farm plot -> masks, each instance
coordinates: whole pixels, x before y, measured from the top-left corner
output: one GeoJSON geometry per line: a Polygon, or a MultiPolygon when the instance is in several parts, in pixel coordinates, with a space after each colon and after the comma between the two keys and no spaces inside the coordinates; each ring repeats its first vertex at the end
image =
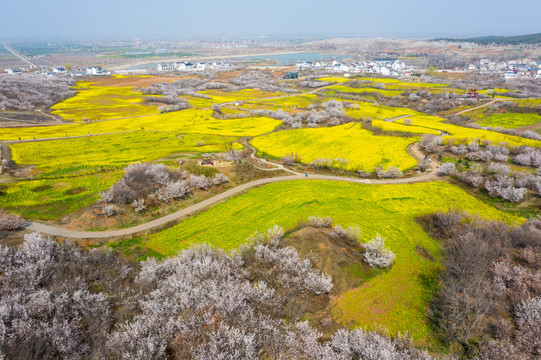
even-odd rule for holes
{"type": "Polygon", "coordinates": [[[541,115],[534,113],[500,113],[496,114],[492,114],[481,120],[476,123],[482,126],[500,127],[514,129],[519,127],[532,125],[541,122],[541,115]]]}
{"type": "Polygon", "coordinates": [[[332,82],[341,83],[350,81],[352,79],[341,77],[323,77],[321,78],[317,78],[317,80],[325,82],[332,82]]]}
{"type": "Polygon", "coordinates": [[[303,163],[308,163],[319,158],[337,158],[349,160],[346,169],[352,170],[361,169],[371,171],[377,165],[387,168],[391,166],[396,166],[402,169],[406,169],[415,166],[417,162],[407,154],[406,147],[418,138],[381,136],[375,136],[370,131],[363,129],[359,123],[351,123],[339,126],[327,128],[313,128],[282,131],[255,138],[251,142],[253,146],[261,152],[276,157],[282,157],[289,153],[299,154],[303,163]]]}
{"type": "Polygon", "coordinates": [[[250,104],[257,104],[272,108],[290,107],[295,108],[306,108],[312,104],[316,104],[324,100],[319,99],[316,94],[303,94],[305,95],[290,96],[286,96],[279,98],[275,99],[263,100],[254,100],[247,102],[250,104]]]}
{"type": "Polygon", "coordinates": [[[391,97],[400,96],[404,90],[395,90],[377,89],[369,87],[362,87],[358,88],[354,87],[350,87],[343,85],[335,85],[326,89],[339,92],[350,93],[377,93],[387,97],[391,97]]]}
{"type": "MultiPolygon", "coordinates": [[[[237,138],[214,135],[188,134],[180,134],[173,132],[160,132],[141,131],[121,134],[96,136],[40,142],[17,143],[11,145],[12,157],[17,165],[33,164],[46,173],[42,176],[62,175],[90,171],[97,169],[115,167],[123,167],[130,163],[138,161],[150,161],[181,153],[194,153],[221,152],[225,151],[225,144],[237,140],[237,138]]],[[[235,148],[240,148],[241,144],[235,143],[235,148]]]]}
{"type": "Polygon", "coordinates": [[[381,120],[372,120],[372,126],[382,129],[384,131],[390,131],[407,133],[420,134],[431,134],[438,135],[441,133],[436,130],[424,127],[418,126],[410,126],[399,123],[381,120]]]}
{"type": "Polygon", "coordinates": [[[356,80],[372,82],[373,83],[380,83],[387,84],[398,83],[401,81],[400,80],[393,78],[389,78],[369,77],[359,77],[361,78],[356,78],[356,80]]]}
{"type": "Polygon", "coordinates": [[[384,119],[393,118],[406,115],[422,115],[422,114],[414,110],[408,108],[392,107],[377,105],[371,103],[359,101],[354,103],[359,106],[359,109],[350,109],[346,110],[346,114],[351,117],[356,118],[369,117],[375,119],[384,119]]]}
{"type": "MultiPolygon", "coordinates": [[[[506,143],[513,147],[525,145],[535,147],[541,147],[541,141],[533,140],[515,136],[498,133],[493,131],[478,129],[467,128],[450,124],[444,123],[445,119],[433,116],[413,116],[410,118],[413,126],[417,126],[444,131],[450,134],[450,135],[444,137],[444,140],[452,138],[460,142],[468,142],[473,139],[483,139],[490,140],[493,144],[506,143]]],[[[404,119],[398,119],[396,123],[403,123],[404,119]]]]}
{"type": "MultiPolygon", "coordinates": [[[[450,85],[448,84],[431,83],[421,82],[399,82],[386,85],[386,89],[396,89],[409,90],[407,89],[416,90],[436,90],[446,88],[450,85]]],[[[456,89],[446,89],[453,91],[456,89]]]]}
{"type": "Polygon", "coordinates": [[[212,110],[204,110],[188,109],[186,110],[132,119],[124,119],[95,122],[89,124],[81,123],[47,126],[16,128],[6,128],[0,129],[0,140],[15,140],[20,139],[24,140],[62,137],[81,136],[92,134],[104,134],[138,130],[169,131],[176,131],[184,133],[193,133],[216,134],[227,136],[255,136],[273,131],[276,127],[280,125],[281,121],[265,117],[221,120],[211,117],[212,110]]]}
{"type": "Polygon", "coordinates": [[[257,89],[245,89],[240,91],[230,92],[226,92],[218,90],[210,90],[200,91],[199,93],[210,96],[213,101],[220,103],[224,102],[243,101],[255,99],[267,98],[281,96],[286,94],[279,92],[267,92],[257,89]]]}
{"type": "Polygon", "coordinates": [[[350,326],[372,327],[385,326],[393,335],[408,330],[415,341],[423,343],[430,342],[431,331],[426,319],[425,313],[428,302],[436,290],[436,280],[440,267],[438,260],[441,256],[438,244],[427,236],[415,222],[415,217],[452,208],[458,208],[489,219],[500,219],[512,222],[520,219],[508,216],[466,193],[458,187],[442,182],[401,185],[364,185],[339,182],[297,180],[266,185],[217,205],[207,211],[187,219],[173,227],[150,236],[144,245],[164,255],[172,255],[195,244],[206,243],[228,250],[237,248],[252,232],[264,230],[276,224],[289,229],[299,221],[312,215],[331,216],[336,223],[344,225],[359,225],[362,232],[362,241],[368,241],[378,233],[384,237],[390,249],[397,255],[395,263],[391,269],[369,280],[358,288],[352,290],[333,300],[333,316],[340,322],[350,326]],[[435,261],[421,255],[418,251],[418,247],[425,249],[435,261]]]}
{"type": "Polygon", "coordinates": [[[75,122],[81,122],[85,119],[94,120],[99,120],[159,114],[156,106],[150,106],[142,104],[143,96],[140,92],[135,91],[130,87],[107,87],[82,85],[75,96],[65,100],[51,107],[52,113],[61,117],[67,120],[71,120],[75,122]]]}
{"type": "Polygon", "coordinates": [[[0,184],[0,207],[18,214],[27,219],[48,220],[55,220],[96,202],[99,198],[99,192],[104,191],[122,176],[123,171],[119,170],[112,172],[107,172],[91,175],[58,179],[44,179],[0,184]]]}

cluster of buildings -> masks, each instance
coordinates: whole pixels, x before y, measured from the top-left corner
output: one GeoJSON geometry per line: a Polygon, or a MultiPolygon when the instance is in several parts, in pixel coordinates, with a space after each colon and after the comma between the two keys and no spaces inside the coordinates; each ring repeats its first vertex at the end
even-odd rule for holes
{"type": "Polygon", "coordinates": [[[295,64],[298,70],[312,70],[323,69],[328,71],[354,73],[379,74],[386,76],[411,76],[413,68],[398,59],[385,58],[383,59],[374,59],[370,61],[342,62],[336,60],[328,61],[300,61],[295,64]]]}
{"type": "Polygon", "coordinates": [[[161,63],[156,66],[157,71],[163,72],[178,71],[203,71],[208,68],[213,69],[222,69],[231,68],[232,66],[230,63],[222,61],[219,61],[210,63],[201,62],[197,62],[193,63],[189,62],[162,63],[161,63]]]}
{"type": "Polygon", "coordinates": [[[111,72],[105,70],[100,66],[92,66],[85,69],[73,69],[68,71],[63,67],[57,67],[50,69],[42,69],[40,72],[39,70],[25,69],[14,68],[10,69],[4,69],[9,74],[18,74],[31,72],[34,73],[43,74],[48,76],[67,75],[76,77],[83,76],[106,76],[111,74],[111,72]]]}
{"type": "Polygon", "coordinates": [[[469,71],[476,71],[485,74],[499,74],[506,79],[512,79],[522,77],[526,77],[541,78],[541,63],[526,58],[522,60],[515,60],[495,62],[491,61],[488,59],[481,59],[478,65],[474,64],[470,64],[468,68],[469,71]]]}

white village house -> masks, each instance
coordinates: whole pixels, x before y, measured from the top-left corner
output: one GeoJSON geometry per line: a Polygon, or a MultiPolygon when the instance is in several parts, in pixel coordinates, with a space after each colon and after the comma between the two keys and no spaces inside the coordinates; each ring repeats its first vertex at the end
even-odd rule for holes
{"type": "Polygon", "coordinates": [[[86,75],[109,75],[110,73],[102,69],[102,67],[98,66],[92,66],[86,69],[86,75]]]}

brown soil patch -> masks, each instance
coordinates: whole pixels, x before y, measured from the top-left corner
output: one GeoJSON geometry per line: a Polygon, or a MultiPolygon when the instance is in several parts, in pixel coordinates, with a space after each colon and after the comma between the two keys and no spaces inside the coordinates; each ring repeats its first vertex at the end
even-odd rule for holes
{"type": "Polygon", "coordinates": [[[283,240],[285,244],[296,248],[301,257],[310,257],[317,268],[332,276],[334,285],[330,295],[336,296],[352,288],[360,286],[362,282],[362,273],[372,271],[363,262],[363,249],[360,243],[350,241],[340,238],[331,238],[329,229],[319,229],[311,227],[305,227],[283,240]]]}
{"type": "Polygon", "coordinates": [[[65,192],[68,195],[74,195],[79,194],[88,190],[88,189],[81,187],[76,188],[70,189],[65,192]]]}
{"type": "Polygon", "coordinates": [[[33,192],[42,192],[47,190],[52,189],[52,186],[47,184],[45,185],[41,185],[30,190],[33,192]]]}
{"type": "Polygon", "coordinates": [[[431,254],[423,247],[419,245],[417,245],[416,248],[416,252],[424,258],[432,262],[435,262],[435,260],[431,254]]]}

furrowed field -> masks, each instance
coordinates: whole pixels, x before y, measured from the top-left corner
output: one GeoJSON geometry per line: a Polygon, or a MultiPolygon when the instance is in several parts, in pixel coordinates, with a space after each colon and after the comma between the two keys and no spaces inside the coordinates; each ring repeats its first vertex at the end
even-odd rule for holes
{"type": "Polygon", "coordinates": [[[333,300],[333,316],[339,321],[351,327],[362,326],[373,328],[382,324],[393,334],[406,331],[419,343],[430,344],[433,340],[425,315],[426,307],[436,288],[436,277],[440,269],[438,261],[441,257],[439,245],[426,234],[414,221],[415,217],[452,208],[458,208],[489,219],[501,219],[510,222],[521,222],[519,218],[508,216],[468,194],[456,186],[441,182],[404,185],[365,185],[336,182],[309,180],[298,180],[267,185],[250,191],[213,207],[207,211],[183,221],[178,225],[150,236],[143,245],[161,254],[170,256],[197,243],[207,243],[228,250],[238,247],[252,232],[264,230],[276,224],[287,229],[311,215],[331,216],[338,225],[357,225],[361,228],[363,241],[368,241],[378,233],[384,237],[389,247],[397,256],[392,268],[370,279],[358,288],[352,290],[333,300]],[[422,256],[416,251],[416,246],[421,246],[435,258],[436,263],[422,256]]]}
{"type": "Polygon", "coordinates": [[[299,154],[303,163],[309,163],[318,158],[339,158],[348,160],[347,169],[363,169],[371,172],[376,165],[380,165],[384,168],[395,166],[405,169],[415,166],[418,162],[407,154],[406,147],[417,140],[417,138],[378,136],[373,135],[370,131],[363,129],[361,125],[356,123],[351,123],[334,127],[290,130],[282,131],[252,139],[251,144],[261,152],[276,157],[281,157],[290,153],[299,154]]]}

